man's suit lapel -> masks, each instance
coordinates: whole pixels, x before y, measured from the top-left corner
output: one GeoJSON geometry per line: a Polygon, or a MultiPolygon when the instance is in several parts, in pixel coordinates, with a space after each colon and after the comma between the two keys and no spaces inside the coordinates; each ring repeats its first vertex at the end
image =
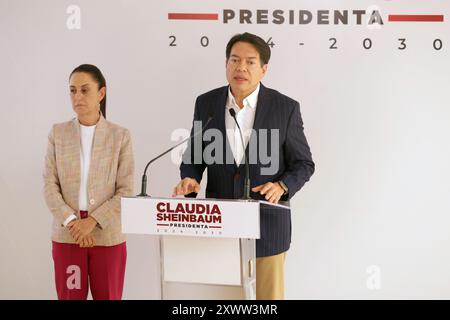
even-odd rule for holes
{"type": "MultiPolygon", "coordinates": [[[[259,130],[264,128],[264,121],[269,113],[270,107],[269,101],[270,95],[269,97],[268,91],[261,82],[260,86],[260,90],[258,96],[256,111],[254,123],[253,127],[253,131],[250,138],[245,151],[250,163],[249,150],[249,146],[259,141],[259,130]]],[[[245,166],[245,162],[243,160],[238,168],[241,169],[245,166]]],[[[259,146],[257,149],[259,150],[259,146]]],[[[258,150],[253,150],[256,151],[258,150]]]]}
{"type": "Polygon", "coordinates": [[[213,104],[215,107],[214,114],[216,125],[215,127],[221,131],[221,133],[226,135],[225,116],[225,111],[227,99],[228,87],[223,87],[213,104]]]}
{"type": "Polygon", "coordinates": [[[219,129],[222,135],[223,139],[223,161],[227,170],[234,172],[237,167],[229,143],[226,131],[225,114],[226,110],[226,106],[228,95],[228,85],[221,90],[215,102],[216,109],[215,110],[217,129],[219,129]],[[228,157],[230,161],[227,161],[227,155],[228,157]]]}
{"type": "MultiPolygon", "coordinates": [[[[264,87],[262,83],[260,85],[260,90],[258,96],[257,106],[256,110],[255,119],[253,127],[254,130],[257,131],[262,128],[263,128],[263,124],[266,117],[269,111],[270,107],[268,103],[269,97],[268,90],[264,87]]],[[[255,138],[253,136],[253,134],[251,138],[255,138]]]]}

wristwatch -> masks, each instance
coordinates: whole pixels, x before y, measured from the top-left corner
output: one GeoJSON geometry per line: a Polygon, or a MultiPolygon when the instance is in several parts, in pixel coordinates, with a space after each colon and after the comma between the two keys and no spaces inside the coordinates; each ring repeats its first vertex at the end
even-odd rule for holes
{"type": "Polygon", "coordinates": [[[284,182],[280,180],[281,181],[278,181],[279,184],[284,191],[284,194],[282,195],[286,195],[288,192],[288,188],[284,182]]]}

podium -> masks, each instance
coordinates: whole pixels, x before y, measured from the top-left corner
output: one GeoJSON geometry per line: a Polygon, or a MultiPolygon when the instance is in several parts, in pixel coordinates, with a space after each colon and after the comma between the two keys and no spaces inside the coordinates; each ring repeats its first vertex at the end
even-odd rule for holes
{"type": "Polygon", "coordinates": [[[260,208],[266,206],[274,206],[289,209],[286,205],[270,203],[266,201],[214,199],[135,197],[122,197],[121,205],[122,232],[128,234],[143,234],[159,236],[161,272],[160,273],[161,299],[166,299],[165,288],[167,283],[181,283],[190,284],[232,286],[241,288],[243,299],[252,300],[256,298],[256,251],[255,240],[260,238],[260,208]]]}

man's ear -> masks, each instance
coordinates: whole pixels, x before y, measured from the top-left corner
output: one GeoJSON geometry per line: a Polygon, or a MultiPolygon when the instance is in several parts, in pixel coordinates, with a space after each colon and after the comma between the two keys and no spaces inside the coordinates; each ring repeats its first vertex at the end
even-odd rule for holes
{"type": "Polygon", "coordinates": [[[264,64],[262,67],[263,71],[263,75],[265,75],[268,69],[268,64],[264,64]]]}

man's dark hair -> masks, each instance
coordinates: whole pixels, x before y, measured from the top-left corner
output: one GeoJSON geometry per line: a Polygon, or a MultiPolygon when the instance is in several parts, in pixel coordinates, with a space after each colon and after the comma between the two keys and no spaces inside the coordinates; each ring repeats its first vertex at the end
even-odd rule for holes
{"type": "Polygon", "coordinates": [[[271,55],[271,51],[269,46],[263,39],[256,35],[246,32],[246,33],[234,35],[229,41],[226,48],[226,58],[228,62],[230,56],[233,45],[238,42],[245,42],[253,45],[258,52],[259,53],[261,66],[267,64],[268,64],[271,55]]]}

